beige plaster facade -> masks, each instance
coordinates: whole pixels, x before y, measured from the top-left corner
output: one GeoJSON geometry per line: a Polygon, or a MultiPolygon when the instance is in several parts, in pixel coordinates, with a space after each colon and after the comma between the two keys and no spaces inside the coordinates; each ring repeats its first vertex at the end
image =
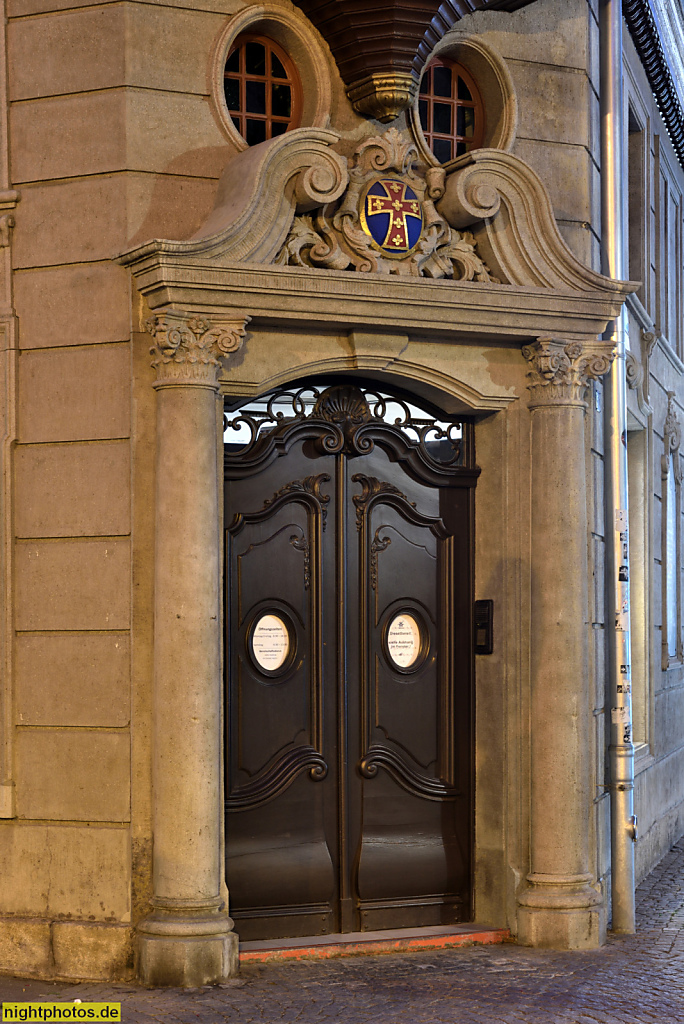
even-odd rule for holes
{"type": "MultiPolygon", "coordinates": [[[[630,275],[641,289],[601,276],[597,5],[591,0],[540,0],[515,13],[482,12],[464,19],[439,43],[479,73],[491,119],[486,147],[444,171],[429,160],[413,114],[383,125],[353,111],[326,41],[289,0],[79,3],[56,0],[5,0],[3,146],[0,162],[0,423],[0,970],[44,977],[142,980],[162,984],[204,984],[236,973],[237,943],[224,877],[221,424],[222,396],[250,398],[302,377],[335,374],[398,386],[446,411],[474,417],[476,444],[475,597],[494,600],[494,654],[475,659],[474,915],[479,923],[509,927],[522,943],[589,949],[605,939],[610,888],[610,810],[605,784],[606,702],[602,385],[614,351],[601,336],[626,299],[630,318],[629,458],[633,576],[633,667],[638,876],[644,876],[684,830],[684,530],[679,442],[684,411],[681,261],[665,241],[681,230],[684,177],[627,32],[625,76],[634,129],[630,186],[641,217],[630,215],[630,275]],[[349,195],[350,177],[375,151],[400,174],[418,160],[418,180],[462,261],[439,264],[437,246],[404,274],[292,259],[295,222],[312,231],[322,208],[349,195]],[[247,150],[221,104],[222,63],[233,38],[250,27],[277,38],[304,71],[307,98],[302,127],[265,146],[247,150]]],[[[336,227],[350,263],[369,257],[336,227]]]]}

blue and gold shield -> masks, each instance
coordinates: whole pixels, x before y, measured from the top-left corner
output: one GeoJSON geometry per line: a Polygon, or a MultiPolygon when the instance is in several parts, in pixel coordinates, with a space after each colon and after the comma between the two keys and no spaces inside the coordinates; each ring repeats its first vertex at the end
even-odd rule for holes
{"type": "Polygon", "coordinates": [[[387,256],[396,258],[409,255],[418,243],[422,232],[423,222],[422,206],[414,190],[399,178],[383,177],[373,182],[366,192],[361,211],[361,220],[363,228],[370,236],[375,247],[382,251],[387,256]]]}

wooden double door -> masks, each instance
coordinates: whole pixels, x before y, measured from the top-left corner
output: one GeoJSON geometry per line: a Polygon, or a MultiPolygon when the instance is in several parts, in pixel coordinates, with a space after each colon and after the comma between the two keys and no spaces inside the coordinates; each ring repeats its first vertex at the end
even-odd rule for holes
{"type": "Polygon", "coordinates": [[[226,873],[236,927],[243,940],[452,923],[470,916],[472,816],[471,767],[472,584],[471,543],[474,470],[468,467],[466,438],[433,443],[385,421],[358,388],[343,384],[323,391],[309,409],[296,401],[289,417],[272,413],[273,424],[251,423],[253,438],[240,454],[226,455],[226,873]]]}

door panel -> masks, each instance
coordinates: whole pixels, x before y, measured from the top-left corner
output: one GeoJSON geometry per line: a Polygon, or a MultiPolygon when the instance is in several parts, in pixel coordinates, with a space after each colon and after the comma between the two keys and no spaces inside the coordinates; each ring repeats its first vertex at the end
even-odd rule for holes
{"type": "Polygon", "coordinates": [[[347,385],[322,392],[311,412],[299,404],[291,417],[281,417],[240,455],[226,457],[227,685],[227,878],[238,930],[244,939],[453,922],[469,915],[471,823],[470,760],[471,595],[470,540],[473,470],[465,465],[447,466],[430,457],[427,447],[371,414],[363,393],[347,385]]]}

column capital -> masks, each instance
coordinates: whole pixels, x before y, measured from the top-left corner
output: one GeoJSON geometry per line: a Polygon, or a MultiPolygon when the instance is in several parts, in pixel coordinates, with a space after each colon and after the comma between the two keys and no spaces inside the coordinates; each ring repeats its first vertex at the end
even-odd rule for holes
{"type": "Polygon", "coordinates": [[[589,382],[607,373],[615,356],[615,345],[610,342],[593,341],[589,342],[567,341],[550,337],[539,337],[534,343],[523,346],[522,353],[531,366],[528,373],[530,396],[529,407],[566,405],[573,406],[584,405],[584,395],[589,382]]]}
{"type": "Polygon", "coordinates": [[[209,319],[196,313],[173,310],[154,314],[145,321],[145,328],[155,341],[149,352],[153,356],[152,365],[157,373],[155,388],[174,386],[200,386],[218,390],[218,372],[221,365],[221,357],[237,351],[243,343],[247,325],[252,318],[245,315],[228,318],[222,316],[209,319]]]}

